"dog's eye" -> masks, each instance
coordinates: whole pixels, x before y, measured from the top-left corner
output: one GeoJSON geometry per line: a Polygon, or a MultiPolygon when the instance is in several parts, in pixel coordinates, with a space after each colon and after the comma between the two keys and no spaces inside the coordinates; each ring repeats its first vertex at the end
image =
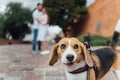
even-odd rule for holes
{"type": "Polygon", "coordinates": [[[74,49],[78,49],[78,45],[76,43],[74,46],[74,49]]]}
{"type": "Polygon", "coordinates": [[[61,49],[65,49],[66,47],[66,45],[65,44],[61,44],[60,48],[61,46],[61,49]]]}

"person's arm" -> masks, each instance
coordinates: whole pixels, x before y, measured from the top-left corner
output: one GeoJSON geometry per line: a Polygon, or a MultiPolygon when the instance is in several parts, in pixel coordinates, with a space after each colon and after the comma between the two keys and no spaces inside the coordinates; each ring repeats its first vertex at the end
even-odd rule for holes
{"type": "Polygon", "coordinates": [[[46,15],[45,15],[43,20],[41,20],[41,24],[47,24],[48,20],[48,16],[46,15]]]}
{"type": "Polygon", "coordinates": [[[33,14],[33,18],[39,22],[40,24],[42,20],[39,18],[39,13],[35,11],[33,14]]]}
{"type": "Polygon", "coordinates": [[[36,20],[40,23],[43,21],[39,18],[36,18],[36,20]]]}

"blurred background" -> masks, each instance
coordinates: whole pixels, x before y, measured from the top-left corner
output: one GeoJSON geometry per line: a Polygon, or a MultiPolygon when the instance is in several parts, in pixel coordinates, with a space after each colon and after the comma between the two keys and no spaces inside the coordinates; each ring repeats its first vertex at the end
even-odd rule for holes
{"type": "Polygon", "coordinates": [[[27,42],[31,42],[33,37],[32,28],[33,23],[32,20],[32,13],[36,6],[36,5],[38,2],[44,4],[47,8],[48,6],[50,17],[50,25],[49,30],[48,30],[50,34],[48,39],[52,42],[56,42],[54,40],[55,37],[62,33],[66,36],[69,37],[74,36],[78,36],[82,34],[80,33],[85,33],[87,32],[83,32],[84,27],[85,28],[84,24],[86,24],[86,20],[88,20],[88,9],[94,2],[95,4],[95,0],[83,0],[75,1],[73,5],[73,1],[64,1],[64,0],[59,1],[51,0],[31,0],[30,1],[24,0],[9,0],[3,1],[5,0],[0,0],[0,38],[1,42],[0,44],[9,43],[18,43],[22,41],[27,42]],[[11,40],[11,42],[7,41],[10,40],[11,40]],[[67,5],[68,4],[70,5],[67,5]]]}
{"type": "MultiPolygon", "coordinates": [[[[50,19],[49,27],[48,30],[49,34],[48,38],[50,50],[54,44],[64,37],[75,37],[79,39],[81,41],[88,41],[92,45],[92,49],[94,49],[102,47],[107,45],[111,42],[112,38],[116,25],[120,26],[120,10],[119,12],[120,6],[120,0],[0,0],[0,80],[66,80],[64,72],[63,67],[59,61],[54,67],[50,67],[48,64],[48,56],[50,55],[43,55],[39,54],[35,55],[32,54],[32,45],[31,43],[33,39],[33,26],[32,13],[36,7],[37,2],[38,3],[42,3],[45,7],[47,7],[50,19]]],[[[116,79],[113,72],[109,72],[102,80],[116,80],[116,79]]],[[[120,46],[120,41],[119,44],[120,46]]]]}
{"type": "MultiPolygon", "coordinates": [[[[50,34],[48,39],[53,43],[56,41],[54,39],[59,36],[60,38],[62,32],[65,37],[77,37],[81,40],[84,40],[84,36],[88,35],[96,39],[98,39],[95,43],[97,42],[98,44],[105,45],[110,41],[110,37],[113,35],[114,29],[119,19],[120,15],[119,9],[120,7],[120,1],[118,0],[112,1],[114,0],[102,0],[104,1],[98,0],[70,0],[72,1],[66,0],[62,0],[58,1],[52,0],[29,0],[31,1],[23,0],[0,0],[0,40],[4,42],[6,40],[11,40],[11,43],[20,42],[22,41],[27,42],[31,42],[33,37],[32,28],[33,23],[32,20],[32,13],[36,6],[36,5],[38,2],[43,4],[44,6],[48,8],[49,12],[50,19],[50,23],[49,32],[50,34]],[[98,38],[99,36],[99,40],[98,38]]],[[[93,43],[91,38],[92,45],[93,44],[94,46],[94,41],[93,43]]],[[[0,43],[0,44],[4,44],[2,43],[0,43]]]]}

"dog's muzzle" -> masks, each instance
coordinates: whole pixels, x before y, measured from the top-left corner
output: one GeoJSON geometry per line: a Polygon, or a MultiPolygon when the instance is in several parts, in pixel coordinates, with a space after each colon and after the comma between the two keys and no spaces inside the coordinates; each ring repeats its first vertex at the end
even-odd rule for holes
{"type": "Polygon", "coordinates": [[[74,55],[70,54],[66,56],[66,59],[70,62],[72,62],[74,59],[74,55]]]}

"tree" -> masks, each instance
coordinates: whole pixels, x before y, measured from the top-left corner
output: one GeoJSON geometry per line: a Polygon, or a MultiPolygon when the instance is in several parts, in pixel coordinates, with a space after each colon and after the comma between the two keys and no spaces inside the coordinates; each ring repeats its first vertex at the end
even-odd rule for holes
{"type": "Polygon", "coordinates": [[[0,14],[0,37],[1,39],[3,32],[3,27],[4,29],[3,24],[5,18],[3,14],[0,14]]]}
{"type": "Polygon", "coordinates": [[[4,28],[4,35],[2,36],[6,37],[6,35],[8,35],[12,36],[13,39],[18,39],[22,40],[24,38],[25,34],[27,34],[31,32],[30,28],[28,27],[28,23],[32,22],[32,16],[31,18],[32,12],[31,10],[27,8],[23,8],[21,3],[12,3],[12,2],[8,4],[7,7],[5,15],[4,28]]]}
{"type": "Polygon", "coordinates": [[[87,8],[85,7],[86,1],[87,0],[44,0],[44,6],[47,7],[48,7],[50,18],[50,24],[56,24],[63,28],[64,30],[65,28],[65,27],[69,25],[74,24],[81,18],[79,17],[83,17],[82,16],[87,14],[87,8]]]}

